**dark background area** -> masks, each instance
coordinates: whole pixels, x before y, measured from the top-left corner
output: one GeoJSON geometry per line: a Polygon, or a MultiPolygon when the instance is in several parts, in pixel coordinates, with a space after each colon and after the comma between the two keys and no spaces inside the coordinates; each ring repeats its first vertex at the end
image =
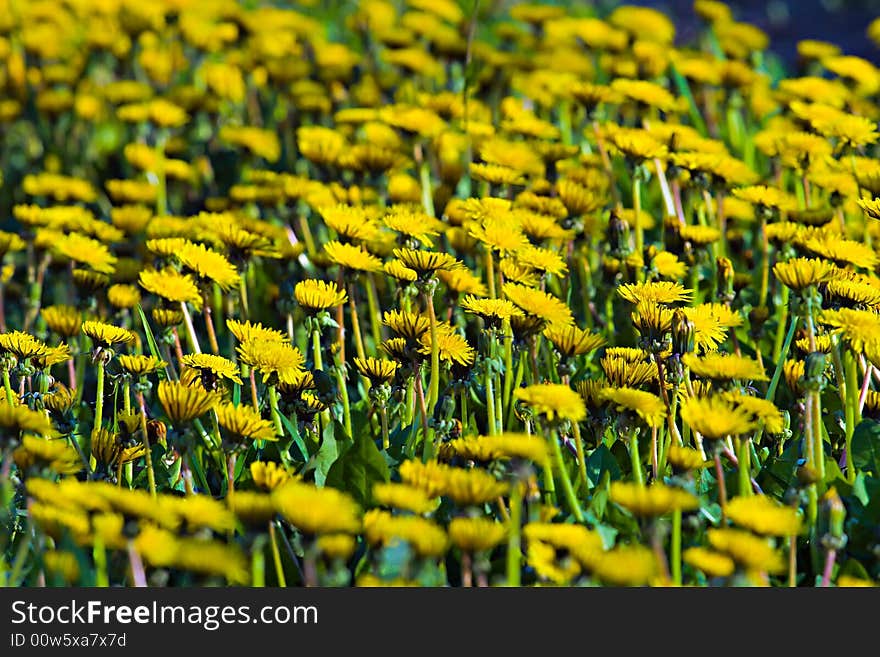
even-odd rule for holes
{"type": "MultiPolygon", "coordinates": [[[[867,25],[875,18],[880,17],[880,0],[731,0],[726,3],[731,7],[735,19],[751,23],[766,31],[771,40],[770,50],[777,54],[789,66],[795,61],[797,41],[804,39],[817,39],[831,42],[840,46],[845,54],[859,56],[880,65],[880,48],[866,37],[867,25]]],[[[626,0],[626,4],[655,7],[674,19],[677,29],[676,43],[683,44],[692,41],[701,24],[693,12],[693,0],[626,0]]],[[[601,7],[612,7],[622,3],[599,0],[596,4],[601,7]]]]}

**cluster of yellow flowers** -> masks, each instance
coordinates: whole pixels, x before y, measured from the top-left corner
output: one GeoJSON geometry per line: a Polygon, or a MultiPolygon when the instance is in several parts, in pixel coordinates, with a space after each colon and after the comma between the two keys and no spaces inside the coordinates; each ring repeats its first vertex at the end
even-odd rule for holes
{"type": "MultiPolygon", "coordinates": [[[[4,174],[0,202],[10,218],[0,236],[0,557],[0,584],[93,584],[426,585],[751,585],[846,584],[880,577],[870,524],[878,511],[880,408],[880,150],[880,68],[825,41],[803,40],[790,78],[775,72],[766,34],[715,0],[695,0],[692,8],[705,29],[695,43],[682,43],[670,18],[657,10],[624,4],[601,16],[591,9],[517,3],[507,11],[444,0],[303,3],[295,8],[231,1],[0,0],[0,125],[4,174]]],[[[867,31],[880,47],[880,18],[867,31]]]]}

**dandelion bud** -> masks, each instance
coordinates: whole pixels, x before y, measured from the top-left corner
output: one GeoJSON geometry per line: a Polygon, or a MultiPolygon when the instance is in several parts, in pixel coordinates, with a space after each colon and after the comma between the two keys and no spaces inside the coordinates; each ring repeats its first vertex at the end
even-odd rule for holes
{"type": "Polygon", "coordinates": [[[762,306],[753,308],[749,313],[750,334],[754,338],[758,338],[763,335],[765,323],[769,317],[769,308],[762,306]]]}
{"type": "Polygon", "coordinates": [[[615,210],[612,210],[610,216],[606,234],[606,238],[610,247],[610,253],[613,257],[623,259],[627,257],[632,251],[630,240],[629,224],[623,219],[619,215],[615,210]]]}
{"type": "Polygon", "coordinates": [[[716,295],[719,301],[729,303],[733,301],[735,297],[734,285],[735,273],[731,261],[725,257],[720,257],[716,259],[717,282],[716,295]]]}
{"type": "Polygon", "coordinates": [[[693,321],[689,319],[682,309],[677,309],[673,312],[671,330],[672,328],[672,345],[673,353],[680,355],[693,352],[695,343],[695,325],[693,321]]]}
{"type": "Polygon", "coordinates": [[[828,531],[822,538],[822,543],[825,548],[831,550],[842,550],[846,545],[847,537],[844,531],[844,523],[846,515],[846,510],[840,497],[835,487],[831,487],[825,494],[822,499],[823,510],[827,515],[828,531]]]}

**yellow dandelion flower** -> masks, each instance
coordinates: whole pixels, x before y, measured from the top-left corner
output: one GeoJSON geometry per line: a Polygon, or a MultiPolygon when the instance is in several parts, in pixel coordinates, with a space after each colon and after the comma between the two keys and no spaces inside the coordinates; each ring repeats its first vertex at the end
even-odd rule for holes
{"type": "Polygon", "coordinates": [[[528,544],[526,556],[529,566],[535,570],[539,578],[561,586],[567,585],[581,573],[581,567],[577,560],[566,554],[562,559],[557,559],[557,550],[551,545],[538,540],[531,540],[528,544]]]}
{"type": "Polygon", "coordinates": [[[44,306],[40,311],[41,315],[47,326],[50,330],[65,338],[69,338],[79,334],[82,322],[82,316],[79,310],[74,307],[65,305],[44,306]]]}
{"type": "Polygon", "coordinates": [[[431,322],[427,316],[411,312],[396,310],[386,311],[383,317],[383,323],[387,326],[398,336],[406,339],[411,342],[418,342],[423,335],[430,330],[431,322]]]}
{"type": "Polygon", "coordinates": [[[240,278],[236,267],[229,262],[226,256],[200,244],[186,243],[175,255],[183,266],[195,273],[200,279],[213,281],[222,289],[226,291],[238,285],[240,278]]]}
{"type": "Polygon", "coordinates": [[[256,527],[265,527],[268,522],[272,521],[276,514],[275,506],[270,495],[261,492],[243,491],[236,490],[235,494],[226,498],[226,502],[230,510],[242,521],[256,527]]]}
{"type": "Polygon", "coordinates": [[[839,275],[836,267],[830,262],[816,258],[794,258],[787,261],[776,263],[773,269],[774,275],[786,286],[798,292],[820,283],[829,281],[839,275]]]}
{"type": "Polygon", "coordinates": [[[531,407],[536,414],[543,415],[551,422],[555,420],[569,420],[573,422],[578,422],[584,420],[586,416],[586,410],[582,398],[568,386],[560,384],[545,383],[532,385],[515,391],[515,397],[531,407]]]}
{"type": "Polygon", "coordinates": [[[362,525],[360,508],[350,496],[343,492],[329,487],[317,488],[310,484],[293,481],[273,490],[272,497],[278,511],[285,519],[298,529],[309,534],[355,534],[361,531],[362,525]]]}
{"type": "Polygon", "coordinates": [[[372,385],[381,385],[389,383],[393,379],[398,368],[399,364],[395,361],[370,357],[363,358],[355,357],[353,362],[358,372],[363,376],[369,379],[372,385]]]}
{"type": "Polygon", "coordinates": [[[506,297],[520,308],[527,314],[540,318],[551,325],[556,324],[568,325],[573,323],[573,317],[570,309],[563,301],[544,291],[527,287],[516,283],[504,283],[503,291],[506,297]]]}
{"type": "Polygon", "coordinates": [[[50,440],[33,435],[24,435],[20,445],[13,451],[12,456],[14,462],[22,472],[34,471],[35,474],[44,469],[49,470],[60,475],[70,475],[78,473],[84,466],[76,450],[65,439],[58,439],[50,440]]]}
{"type": "Polygon", "coordinates": [[[203,354],[187,354],[183,356],[182,364],[188,367],[199,371],[203,381],[208,377],[220,379],[227,379],[235,383],[242,384],[238,366],[227,358],[218,355],[201,353],[203,354]]]}
{"type": "Polygon", "coordinates": [[[657,395],[637,389],[621,387],[622,388],[606,388],[599,393],[599,399],[613,405],[618,412],[629,411],[638,415],[649,427],[656,428],[661,426],[666,418],[666,408],[663,402],[657,395]]]}
{"type": "Polygon", "coordinates": [[[788,195],[777,188],[759,185],[743,187],[732,189],[732,195],[736,198],[740,199],[760,208],[773,208],[779,210],[787,210],[797,207],[796,202],[788,195]]]}
{"type": "Polygon", "coordinates": [[[606,355],[601,359],[600,364],[608,384],[614,388],[638,388],[644,385],[658,380],[658,374],[656,364],[644,360],[630,361],[623,357],[610,354],[606,350],[606,355]]]}
{"type": "Polygon", "coordinates": [[[392,483],[380,482],[373,485],[372,493],[374,502],[379,505],[409,511],[416,514],[426,514],[435,510],[440,502],[436,497],[429,496],[423,489],[404,483],[392,483]]]}
{"type": "Polygon", "coordinates": [[[606,340],[602,336],[580,328],[574,325],[562,326],[557,324],[549,326],[544,332],[544,336],[550,341],[564,358],[570,358],[588,353],[606,344],[606,340]]]}
{"type": "Polygon", "coordinates": [[[289,342],[289,336],[278,330],[266,327],[257,322],[253,323],[249,321],[242,322],[234,319],[226,319],[226,325],[238,342],[245,342],[256,340],[283,342],[289,342]]]}
{"type": "Polygon", "coordinates": [[[78,263],[86,265],[97,272],[107,274],[114,273],[117,260],[116,256],[112,255],[106,245],[99,241],[77,233],[71,233],[62,237],[53,244],[54,251],[61,256],[78,263]]]}
{"type": "Polygon", "coordinates": [[[139,283],[143,288],[167,301],[175,303],[190,303],[195,309],[200,309],[202,304],[202,296],[193,278],[189,275],[181,273],[170,267],[163,270],[143,270],[139,276],[139,283]]]}
{"type": "Polygon", "coordinates": [[[367,512],[364,517],[364,536],[371,545],[386,546],[392,545],[397,541],[405,541],[420,556],[430,556],[434,557],[442,555],[448,547],[448,537],[441,527],[427,519],[416,516],[395,516],[386,511],[374,509],[367,512]]]}
{"type": "Polygon", "coordinates": [[[478,315],[491,323],[498,324],[504,320],[508,320],[514,316],[522,316],[525,314],[513,303],[505,299],[497,299],[479,298],[473,295],[468,295],[461,301],[460,306],[464,311],[478,315]]]}
{"type": "Polygon", "coordinates": [[[140,377],[153,373],[166,366],[168,364],[154,356],[136,355],[119,355],[118,362],[121,368],[127,373],[133,376],[140,377]]]}
{"type": "Polygon", "coordinates": [[[685,354],[682,359],[683,364],[689,368],[692,374],[705,379],[726,380],[737,380],[768,381],[767,377],[761,366],[756,360],[743,356],[714,352],[699,356],[692,354],[685,354]]]}
{"type": "Polygon", "coordinates": [[[480,223],[474,222],[469,225],[469,234],[489,248],[503,255],[514,252],[528,245],[528,240],[518,224],[498,218],[491,217],[480,223]]]}
{"type": "Polygon", "coordinates": [[[494,476],[484,470],[456,468],[432,461],[425,463],[409,459],[400,465],[399,471],[402,481],[423,490],[431,497],[440,495],[448,497],[458,504],[470,504],[479,505],[495,499],[506,493],[509,487],[506,483],[496,480],[494,476]]]}
{"type": "Polygon", "coordinates": [[[418,278],[417,272],[409,268],[401,261],[397,259],[384,263],[383,268],[384,272],[393,278],[405,283],[415,282],[418,278]]]}
{"type": "Polygon", "coordinates": [[[281,381],[288,381],[302,369],[305,360],[299,349],[287,343],[274,340],[252,339],[239,344],[236,350],[241,362],[259,372],[266,379],[276,378],[281,381]]]}
{"type": "Polygon", "coordinates": [[[448,534],[452,544],[464,552],[471,553],[488,551],[505,541],[508,533],[507,525],[492,520],[478,517],[470,518],[459,517],[451,520],[448,527],[448,534]]]}
{"type": "Polygon", "coordinates": [[[94,343],[109,349],[113,344],[126,344],[135,341],[135,335],[129,330],[99,321],[84,321],[81,327],[82,332],[91,339],[94,343]]]}
{"type": "Polygon", "coordinates": [[[297,283],[294,290],[294,297],[303,308],[312,313],[329,309],[343,304],[347,299],[346,291],[338,288],[335,282],[330,282],[314,279],[307,279],[297,283]]]}
{"type": "Polygon", "coordinates": [[[201,387],[188,386],[180,382],[164,380],[159,382],[157,393],[160,402],[167,416],[176,424],[188,422],[203,415],[213,408],[219,401],[219,397],[216,393],[208,391],[201,387]]]}
{"type": "Polygon", "coordinates": [[[403,248],[399,249],[394,249],[393,253],[405,266],[414,271],[421,277],[431,276],[435,272],[439,270],[448,270],[457,266],[458,262],[454,257],[446,253],[403,248]]]}
{"type": "MultiPolygon", "coordinates": [[[[473,364],[476,358],[476,353],[464,337],[458,334],[453,327],[447,324],[438,324],[436,328],[436,338],[439,356],[440,360],[455,363],[462,366],[468,366],[473,364]]],[[[419,341],[421,345],[418,352],[423,355],[430,355],[432,351],[432,346],[430,330],[420,336],[419,341]]]]}
{"type": "Polygon", "coordinates": [[[665,112],[675,112],[679,106],[678,100],[665,88],[655,83],[644,80],[618,78],[612,81],[610,85],[611,90],[627,99],[650,107],[654,107],[665,112]]]}
{"type": "Polygon", "coordinates": [[[701,571],[711,577],[728,577],[734,573],[735,569],[735,563],[733,559],[725,554],[701,547],[691,547],[684,551],[682,555],[683,561],[693,567],[701,571]]]}
{"type": "Polygon", "coordinates": [[[262,418],[251,406],[243,405],[236,406],[231,403],[227,402],[219,404],[214,407],[219,425],[235,438],[237,443],[240,439],[255,440],[277,440],[274,425],[269,421],[262,418]]]}
{"type": "Polygon", "coordinates": [[[665,159],[668,153],[667,147],[658,141],[648,132],[639,128],[622,128],[613,124],[604,126],[610,144],[615,150],[634,162],[639,163],[645,160],[651,160],[655,158],[665,159]]]}
{"type": "Polygon", "coordinates": [[[721,397],[752,414],[763,424],[765,429],[768,434],[778,434],[782,432],[784,428],[784,419],[782,413],[776,405],[771,401],[734,391],[725,391],[720,394],[721,397]]]}
{"type": "Polygon", "coordinates": [[[0,334],[0,351],[11,354],[20,359],[25,359],[37,357],[46,353],[50,349],[47,345],[41,341],[27,333],[16,330],[8,333],[4,333],[0,334]]]}
{"type": "Polygon", "coordinates": [[[726,528],[722,529],[709,529],[707,533],[710,545],[715,549],[728,555],[745,568],[777,574],[785,571],[785,561],[772,545],[765,539],[759,538],[743,530],[726,528]]]}
{"type": "Polygon", "coordinates": [[[798,245],[818,256],[832,260],[840,264],[851,264],[856,267],[872,270],[880,263],[880,258],[871,247],[861,242],[843,239],[831,233],[820,235],[816,234],[798,241],[798,245]]]}
{"type": "Polygon", "coordinates": [[[744,408],[736,405],[720,397],[712,396],[702,398],[692,397],[686,400],[682,406],[681,413],[682,418],[691,428],[709,439],[723,439],[729,436],[739,436],[753,432],[758,426],[757,418],[744,408]]]}
{"type": "Polygon", "coordinates": [[[835,333],[839,333],[846,345],[856,353],[864,352],[867,346],[875,342],[880,332],[880,315],[870,310],[858,310],[844,308],[836,310],[822,310],[817,317],[819,323],[832,327],[835,333]]]}
{"type": "Polygon", "coordinates": [[[728,502],[724,512],[735,524],[761,535],[782,537],[796,535],[800,532],[802,521],[801,515],[796,508],[781,505],[765,495],[757,495],[749,497],[738,497],[728,502]]]}
{"type": "Polygon", "coordinates": [[[690,511],[699,507],[699,501],[697,497],[684,490],[656,482],[647,488],[634,483],[616,481],[611,484],[610,497],[612,501],[624,507],[637,516],[661,516],[673,511],[690,511]]]}
{"type": "Polygon", "coordinates": [[[275,462],[253,461],[250,465],[251,476],[255,485],[263,490],[271,491],[284,485],[293,480],[293,476],[279,464],[275,462]]]}
{"type": "Polygon", "coordinates": [[[674,443],[670,446],[667,456],[667,460],[676,470],[683,471],[699,470],[708,467],[713,462],[705,460],[698,450],[690,447],[678,445],[674,443]]]}
{"type": "Polygon", "coordinates": [[[667,304],[690,301],[692,297],[693,291],[685,288],[678,283],[662,281],[644,283],[626,284],[619,286],[617,291],[620,296],[631,303],[637,303],[645,301],[651,301],[656,303],[667,304]]]}
{"type": "Polygon", "coordinates": [[[324,244],[324,251],[329,259],[333,262],[347,269],[356,271],[375,272],[382,271],[382,263],[380,259],[370,253],[362,247],[357,245],[343,243],[336,241],[332,241],[324,244]]]}
{"type": "Polygon", "coordinates": [[[531,435],[507,432],[497,436],[474,436],[455,439],[442,444],[439,451],[439,459],[450,460],[455,457],[481,462],[514,458],[525,459],[541,465],[546,464],[548,459],[548,447],[546,441],[531,435]]]}
{"type": "Polygon", "coordinates": [[[605,583],[620,586],[643,586],[649,584],[656,576],[658,572],[658,565],[655,555],[649,548],[639,545],[616,546],[614,549],[599,555],[592,565],[593,574],[605,583]]]}

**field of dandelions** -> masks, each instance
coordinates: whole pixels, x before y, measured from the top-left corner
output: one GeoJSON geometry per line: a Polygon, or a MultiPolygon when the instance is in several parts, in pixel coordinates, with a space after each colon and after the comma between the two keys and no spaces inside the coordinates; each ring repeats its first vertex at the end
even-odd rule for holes
{"type": "MultiPolygon", "coordinates": [[[[723,2],[695,0],[696,41],[679,43],[674,23],[656,10],[623,5],[602,16],[585,7],[420,0],[285,5],[227,0],[0,0],[0,372],[0,583],[6,586],[861,586],[880,580],[880,198],[880,68],[830,42],[801,40],[796,63],[784,70],[761,28],[741,22],[723,2]]],[[[867,28],[880,53],[880,19],[867,28]]]]}

